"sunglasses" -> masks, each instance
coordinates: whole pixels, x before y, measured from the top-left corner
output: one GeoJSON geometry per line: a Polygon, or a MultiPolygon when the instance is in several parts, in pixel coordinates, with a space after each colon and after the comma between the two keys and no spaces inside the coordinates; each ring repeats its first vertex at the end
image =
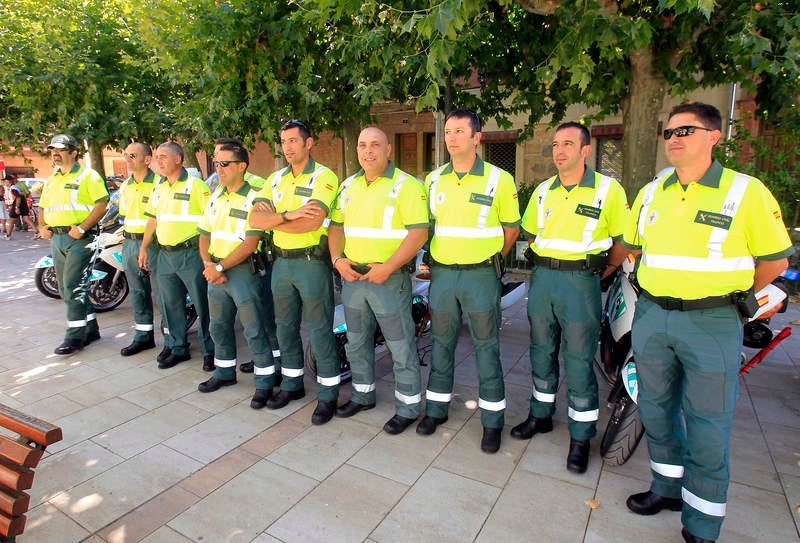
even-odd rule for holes
{"type": "Polygon", "coordinates": [[[215,168],[224,168],[228,166],[229,164],[234,163],[241,163],[245,161],[239,160],[231,160],[229,161],[213,161],[212,163],[215,168]]]}
{"type": "Polygon", "coordinates": [[[677,136],[678,138],[682,138],[695,133],[697,129],[708,131],[714,131],[711,129],[699,126],[682,126],[671,129],[664,129],[663,134],[664,140],[670,140],[673,134],[677,136]]]}
{"type": "Polygon", "coordinates": [[[126,153],[126,156],[131,159],[135,159],[137,156],[137,154],[135,153],[126,153]]]}

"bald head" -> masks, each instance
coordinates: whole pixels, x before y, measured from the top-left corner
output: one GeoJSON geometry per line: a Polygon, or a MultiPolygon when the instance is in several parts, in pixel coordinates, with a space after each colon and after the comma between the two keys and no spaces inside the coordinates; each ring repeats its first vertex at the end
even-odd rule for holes
{"type": "Polygon", "coordinates": [[[372,182],[385,171],[388,165],[391,146],[385,133],[381,130],[375,127],[368,127],[361,131],[358,139],[357,150],[359,163],[364,170],[367,181],[372,182]]]}

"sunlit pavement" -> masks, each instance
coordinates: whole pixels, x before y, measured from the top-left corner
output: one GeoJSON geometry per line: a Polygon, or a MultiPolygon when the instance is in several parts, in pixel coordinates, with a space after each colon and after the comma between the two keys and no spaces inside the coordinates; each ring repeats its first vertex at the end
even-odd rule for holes
{"type": "MultiPolygon", "coordinates": [[[[476,370],[468,341],[463,337],[457,352],[456,393],[448,421],[431,437],[419,437],[412,428],[395,437],[381,430],[394,411],[390,362],[386,356],[378,362],[378,408],[317,427],[309,423],[315,403],[314,382],[306,376],[306,397],[276,411],[249,409],[253,374],[238,374],[239,384],[205,395],[195,390],[210,375],[202,371],[195,332],[190,335],[193,359],[167,371],[156,368],[157,348],[126,359],[118,351],[132,340],[133,326],[130,302],[99,316],[102,340],[69,357],[51,354],[64,337],[65,313],[62,302],[46,298],[33,287],[34,263],[49,250],[46,242],[32,242],[32,234],[16,232],[12,241],[0,241],[0,283],[2,356],[0,360],[0,402],[63,427],[64,440],[50,447],[36,472],[27,526],[20,542],[276,542],[343,541],[494,542],[680,542],[680,513],[640,517],[626,511],[625,500],[630,493],[646,490],[650,477],[645,445],[622,467],[605,466],[598,455],[599,437],[595,438],[588,472],[578,476],[564,469],[568,442],[564,386],[559,393],[555,430],[526,442],[511,439],[507,431],[526,416],[531,386],[528,353],[528,325],[523,301],[503,315],[502,350],[508,405],[501,449],[495,456],[481,453],[476,370]]],[[[721,542],[797,541],[800,494],[800,330],[742,380],[731,447],[732,473],[727,516],[721,542]]],[[[777,330],[800,318],[797,303],[774,319],[771,327],[777,330]]],[[[604,429],[609,410],[602,406],[599,433],[604,429]]],[[[240,361],[250,360],[245,345],[241,343],[240,361]]],[[[348,397],[350,384],[344,384],[339,402],[348,397]]]]}

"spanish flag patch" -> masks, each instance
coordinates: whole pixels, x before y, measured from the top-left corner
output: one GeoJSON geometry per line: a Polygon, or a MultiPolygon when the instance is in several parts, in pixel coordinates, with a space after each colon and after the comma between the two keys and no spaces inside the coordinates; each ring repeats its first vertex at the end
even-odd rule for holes
{"type": "Polygon", "coordinates": [[[329,183],[325,185],[326,190],[330,191],[334,190],[334,187],[330,184],[329,183]]]}

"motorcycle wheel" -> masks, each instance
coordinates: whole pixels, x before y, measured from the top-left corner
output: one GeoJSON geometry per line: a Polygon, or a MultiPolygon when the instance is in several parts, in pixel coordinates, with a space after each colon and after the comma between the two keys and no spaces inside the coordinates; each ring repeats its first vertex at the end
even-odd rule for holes
{"type": "Polygon", "coordinates": [[[101,280],[91,282],[88,293],[89,299],[94,308],[97,313],[107,312],[119,306],[125,299],[129,292],[129,286],[126,278],[124,274],[120,274],[115,285],[111,288],[113,281],[113,275],[111,273],[101,280]]]}
{"type": "MultiPolygon", "coordinates": [[[[340,372],[341,382],[348,382],[351,378],[350,364],[347,358],[345,347],[347,340],[346,332],[340,332],[334,334],[336,349],[340,367],[340,372]]],[[[316,379],[317,373],[317,363],[312,351],[310,343],[306,345],[304,356],[305,373],[316,379]]]]}
{"type": "Polygon", "coordinates": [[[49,267],[45,268],[37,268],[35,271],[35,285],[40,292],[46,296],[55,299],[60,299],[56,274],[54,267],[49,267]]]}
{"type": "Polygon", "coordinates": [[[619,400],[614,405],[613,410],[601,442],[601,454],[604,460],[611,465],[621,466],[632,456],[642,437],[644,430],[638,411],[638,406],[628,396],[623,393],[619,400]]]}

